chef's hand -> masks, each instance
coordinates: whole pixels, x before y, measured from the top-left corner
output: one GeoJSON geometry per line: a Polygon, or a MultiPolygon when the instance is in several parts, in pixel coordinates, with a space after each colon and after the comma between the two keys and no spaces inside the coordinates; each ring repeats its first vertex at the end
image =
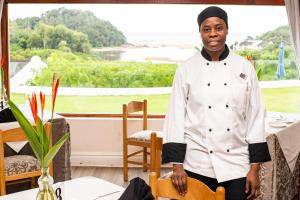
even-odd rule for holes
{"type": "Polygon", "coordinates": [[[171,177],[172,182],[174,186],[178,192],[181,196],[185,196],[185,195],[187,191],[187,175],[184,169],[182,164],[173,164],[173,173],[171,177]]]}
{"type": "Polygon", "coordinates": [[[248,199],[253,199],[257,198],[260,194],[260,190],[259,173],[260,165],[258,164],[252,164],[250,169],[247,175],[246,182],[245,193],[247,193],[249,194],[247,198],[248,199]]]}

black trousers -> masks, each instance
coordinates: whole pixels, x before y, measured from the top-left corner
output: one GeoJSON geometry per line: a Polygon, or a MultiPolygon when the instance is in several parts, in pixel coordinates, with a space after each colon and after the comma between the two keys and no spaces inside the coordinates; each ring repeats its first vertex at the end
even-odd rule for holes
{"type": "Polygon", "coordinates": [[[246,177],[241,178],[228,181],[224,182],[218,183],[217,179],[212,178],[200,175],[186,170],[187,175],[200,181],[207,185],[211,190],[216,191],[216,188],[219,186],[223,186],[225,189],[225,199],[228,200],[246,200],[247,196],[246,192],[245,194],[246,177]]]}

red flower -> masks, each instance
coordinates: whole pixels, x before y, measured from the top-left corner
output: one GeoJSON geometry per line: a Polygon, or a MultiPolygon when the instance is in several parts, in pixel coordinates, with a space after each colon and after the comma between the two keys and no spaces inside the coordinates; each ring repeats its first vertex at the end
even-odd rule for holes
{"type": "Polygon", "coordinates": [[[45,105],[45,94],[42,94],[41,90],[40,92],[40,96],[41,108],[42,120],[43,118],[43,113],[45,105]]]}
{"type": "Polygon", "coordinates": [[[56,97],[59,84],[60,80],[60,78],[59,78],[55,80],[55,75],[54,73],[52,80],[52,118],[53,116],[53,115],[55,104],[56,97]]]}
{"type": "Polygon", "coordinates": [[[32,113],[35,123],[35,124],[37,123],[38,115],[38,109],[37,104],[36,93],[33,93],[31,97],[32,98],[28,97],[29,100],[32,113]]]}

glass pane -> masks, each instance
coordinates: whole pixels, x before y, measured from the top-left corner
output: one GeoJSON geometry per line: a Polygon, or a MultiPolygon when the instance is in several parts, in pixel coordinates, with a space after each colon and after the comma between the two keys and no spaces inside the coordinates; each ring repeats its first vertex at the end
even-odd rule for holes
{"type": "MultiPolygon", "coordinates": [[[[207,5],[163,5],[81,4],[9,4],[10,70],[12,100],[22,104],[26,103],[28,95],[41,90],[47,94],[47,106],[50,110],[51,100],[51,79],[53,72],[62,78],[58,94],[56,112],[91,113],[122,113],[122,104],[132,100],[148,99],[149,113],[165,114],[170,95],[173,76],[178,65],[202,48],[201,39],[198,31],[197,16],[207,5]]],[[[225,5],[220,7],[225,9],[229,16],[229,32],[227,38],[227,44],[231,50],[243,56],[251,56],[257,71],[261,70],[260,77],[263,96],[268,111],[299,112],[300,92],[299,82],[295,81],[280,81],[285,87],[278,83],[276,73],[279,57],[279,43],[284,41],[284,61],[285,72],[284,80],[298,80],[293,51],[289,37],[285,6],[237,6],[225,5]]]]}

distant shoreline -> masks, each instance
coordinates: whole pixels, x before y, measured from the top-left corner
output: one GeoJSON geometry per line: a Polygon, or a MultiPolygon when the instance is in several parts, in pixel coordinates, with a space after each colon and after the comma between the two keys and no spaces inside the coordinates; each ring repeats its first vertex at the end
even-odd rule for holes
{"type": "Polygon", "coordinates": [[[190,44],[150,44],[152,45],[146,44],[132,44],[128,43],[121,46],[115,47],[106,47],[98,48],[94,48],[91,50],[97,52],[114,51],[125,51],[128,49],[136,49],[153,48],[159,48],[170,47],[182,49],[194,49],[198,46],[190,44]]]}

